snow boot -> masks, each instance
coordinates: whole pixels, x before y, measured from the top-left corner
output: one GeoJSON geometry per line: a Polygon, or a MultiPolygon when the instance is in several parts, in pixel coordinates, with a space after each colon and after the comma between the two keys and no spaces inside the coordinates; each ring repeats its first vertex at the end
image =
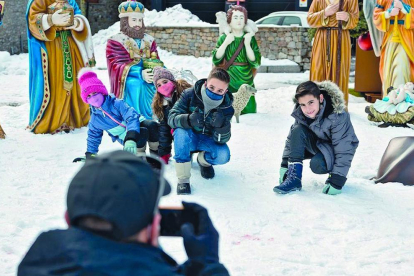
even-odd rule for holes
{"type": "Polygon", "coordinates": [[[200,168],[201,176],[206,179],[210,179],[214,178],[215,174],[215,172],[213,166],[206,161],[204,156],[205,152],[203,151],[199,153],[197,157],[197,163],[198,163],[200,168]]]}
{"type": "Polygon", "coordinates": [[[190,180],[191,174],[191,162],[179,163],[175,163],[176,174],[178,179],[177,192],[178,195],[189,194],[191,194],[190,180]]]}
{"type": "Polygon", "coordinates": [[[303,164],[300,162],[294,162],[290,163],[289,161],[288,166],[288,170],[286,179],[278,186],[274,187],[273,191],[280,194],[286,194],[293,191],[300,191],[302,187],[301,179],[302,177],[303,164]]]}
{"type": "Polygon", "coordinates": [[[187,195],[191,194],[191,188],[189,183],[178,183],[177,188],[177,195],[187,195]]]}

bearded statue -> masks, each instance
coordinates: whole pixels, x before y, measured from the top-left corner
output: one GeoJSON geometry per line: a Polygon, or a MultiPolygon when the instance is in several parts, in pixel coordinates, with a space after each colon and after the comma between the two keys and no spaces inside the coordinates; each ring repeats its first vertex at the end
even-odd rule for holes
{"type": "Polygon", "coordinates": [[[152,113],[151,104],[156,90],[153,84],[153,76],[152,69],[147,66],[149,60],[159,60],[157,49],[157,45],[153,37],[145,33],[144,14],[145,8],[142,3],[132,0],[128,0],[120,4],[118,9],[120,20],[120,32],[108,39],[106,50],[106,54],[111,86],[111,91],[116,97],[124,100],[140,114],[147,119],[152,119],[152,113]]]}

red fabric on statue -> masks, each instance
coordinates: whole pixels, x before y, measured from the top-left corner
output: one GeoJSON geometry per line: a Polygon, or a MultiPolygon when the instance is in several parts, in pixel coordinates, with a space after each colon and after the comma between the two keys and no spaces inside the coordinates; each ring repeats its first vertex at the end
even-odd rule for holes
{"type": "Polygon", "coordinates": [[[129,54],[122,44],[116,41],[112,40],[108,40],[106,51],[108,69],[110,72],[111,93],[112,93],[118,98],[120,98],[120,94],[124,91],[121,91],[121,86],[123,86],[122,76],[125,69],[127,65],[131,66],[134,60],[130,58],[129,54]]]}

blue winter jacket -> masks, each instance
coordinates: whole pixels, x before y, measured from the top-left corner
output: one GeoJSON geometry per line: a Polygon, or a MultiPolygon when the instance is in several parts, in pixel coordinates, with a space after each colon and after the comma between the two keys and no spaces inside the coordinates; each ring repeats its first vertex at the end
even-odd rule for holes
{"type": "Polygon", "coordinates": [[[42,233],[36,240],[18,267],[18,276],[177,276],[181,275],[204,276],[228,276],[229,274],[225,267],[219,263],[203,263],[189,260],[179,267],[175,261],[159,248],[140,243],[129,243],[117,242],[75,227],[64,230],[54,230],[42,233]]]}
{"type": "Polygon", "coordinates": [[[122,144],[128,140],[136,140],[134,139],[140,131],[140,115],[131,107],[127,103],[112,96],[105,96],[105,100],[100,108],[91,107],[91,117],[88,125],[87,152],[93,154],[98,152],[102,140],[103,132],[107,131],[113,142],[117,141],[122,144]],[[107,114],[108,114],[118,122],[126,126],[126,129],[111,119],[107,114]]]}

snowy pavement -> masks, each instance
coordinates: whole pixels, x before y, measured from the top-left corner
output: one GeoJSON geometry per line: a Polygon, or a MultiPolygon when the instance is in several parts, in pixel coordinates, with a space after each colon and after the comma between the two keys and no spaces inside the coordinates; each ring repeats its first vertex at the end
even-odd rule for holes
{"type": "MultiPolygon", "coordinates": [[[[303,191],[283,196],[274,194],[272,188],[276,185],[284,142],[293,119],[289,116],[293,106],[291,99],[296,87],[280,83],[297,83],[307,79],[308,73],[296,74],[258,74],[256,84],[258,88],[257,99],[259,113],[241,116],[241,124],[232,123],[233,136],[229,143],[232,154],[231,163],[216,167],[216,178],[212,180],[201,179],[197,165],[193,164],[192,182],[194,194],[190,196],[178,196],[173,193],[162,200],[163,205],[177,205],[182,200],[194,201],[202,204],[208,208],[214,223],[220,233],[220,258],[233,275],[414,275],[414,225],[413,188],[394,183],[376,185],[369,179],[375,175],[381,157],[390,139],[397,136],[413,135],[413,130],[397,128],[380,129],[367,120],[363,110],[366,105],[363,99],[351,96],[349,109],[354,127],[360,142],[343,194],[336,196],[328,196],[321,193],[326,176],[313,175],[305,162],[303,191]]],[[[86,127],[68,134],[48,135],[35,135],[25,130],[28,120],[29,107],[27,92],[27,76],[9,73],[0,75],[2,86],[0,101],[0,122],[7,134],[7,139],[0,141],[0,234],[0,275],[15,275],[18,264],[38,234],[49,229],[66,227],[63,217],[67,189],[70,179],[82,165],[71,163],[72,159],[83,154],[86,147],[86,127]]],[[[209,69],[207,60],[190,57],[179,57],[164,52],[167,66],[180,65],[194,71],[197,77],[205,77],[209,69]]],[[[186,260],[180,238],[162,238],[161,242],[164,249],[180,262],[186,260]]],[[[118,144],[113,144],[108,136],[104,136],[101,152],[123,148],[118,144]]],[[[168,165],[167,178],[175,185],[175,173],[173,165],[168,165]]],[[[108,84],[107,71],[101,70],[98,75],[108,84]]]]}

